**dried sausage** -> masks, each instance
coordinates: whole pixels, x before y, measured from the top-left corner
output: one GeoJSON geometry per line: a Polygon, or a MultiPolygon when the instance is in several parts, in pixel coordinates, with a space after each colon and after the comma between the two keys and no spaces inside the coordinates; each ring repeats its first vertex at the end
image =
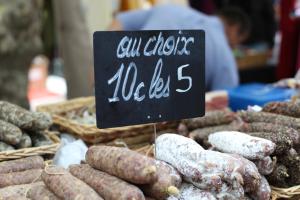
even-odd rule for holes
{"type": "Polygon", "coordinates": [[[141,190],[135,186],[128,183],[116,177],[110,175],[104,172],[99,171],[94,169],[88,165],[84,164],[85,165],[72,165],[69,167],[71,174],[86,183],[91,187],[102,197],[106,200],[146,200],[141,190]]]}
{"type": "Polygon", "coordinates": [[[157,171],[155,161],[153,158],[150,158],[126,148],[117,147],[101,146],[94,146],[90,147],[86,154],[86,162],[91,166],[95,168],[130,182],[137,184],[149,184],[155,182],[157,179],[157,171]]]}
{"type": "Polygon", "coordinates": [[[209,136],[209,143],[214,147],[223,152],[227,153],[231,153],[240,155],[248,159],[253,160],[258,159],[262,159],[265,157],[270,155],[274,152],[276,145],[272,142],[268,140],[261,138],[251,136],[244,133],[233,131],[221,131],[223,132],[218,132],[214,133],[209,136]]]}

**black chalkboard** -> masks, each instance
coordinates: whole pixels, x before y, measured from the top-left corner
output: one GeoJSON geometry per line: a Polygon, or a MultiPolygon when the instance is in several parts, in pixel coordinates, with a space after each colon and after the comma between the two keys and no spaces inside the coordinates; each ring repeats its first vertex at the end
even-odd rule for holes
{"type": "Polygon", "coordinates": [[[174,120],[203,116],[205,108],[205,35],[203,30],[159,30],[155,31],[105,31],[95,32],[93,40],[94,48],[95,83],[97,126],[99,128],[107,128],[174,120]]]}

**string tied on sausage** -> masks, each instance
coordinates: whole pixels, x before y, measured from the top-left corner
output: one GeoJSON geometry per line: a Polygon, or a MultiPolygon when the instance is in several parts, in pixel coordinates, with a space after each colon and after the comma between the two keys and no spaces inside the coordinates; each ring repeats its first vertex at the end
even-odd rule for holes
{"type": "Polygon", "coordinates": [[[153,152],[155,148],[155,144],[154,144],[150,146],[146,153],[146,156],[150,156],[148,155],[153,152]]]}
{"type": "Polygon", "coordinates": [[[120,145],[126,148],[129,148],[127,144],[123,141],[115,141],[114,144],[116,145],[120,145]]]}
{"type": "MultiPolygon", "coordinates": [[[[29,192],[32,188],[34,186],[30,185],[31,186],[27,188],[24,194],[24,197],[26,197],[26,199],[29,192]]],[[[31,184],[35,183],[38,179],[39,181],[40,176],[41,178],[41,173],[38,177],[33,180],[30,184],[31,184]]],[[[1,199],[0,198],[0,200],[1,200],[1,199]]]]}
{"type": "Polygon", "coordinates": [[[44,171],[49,175],[64,175],[67,173],[63,172],[59,172],[53,173],[55,172],[50,172],[49,169],[53,167],[57,167],[54,165],[49,165],[45,167],[44,171]]]}

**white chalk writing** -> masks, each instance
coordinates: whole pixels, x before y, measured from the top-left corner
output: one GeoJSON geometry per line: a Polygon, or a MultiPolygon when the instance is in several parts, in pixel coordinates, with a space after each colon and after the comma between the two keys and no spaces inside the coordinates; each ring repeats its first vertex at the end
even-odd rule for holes
{"type": "MultiPolygon", "coordinates": [[[[164,67],[163,56],[187,56],[191,54],[191,45],[195,43],[194,37],[189,37],[185,35],[180,30],[177,35],[168,35],[162,32],[155,35],[149,36],[146,40],[144,37],[126,36],[122,37],[117,47],[116,55],[118,59],[125,59],[143,56],[147,57],[154,56],[159,56],[158,60],[154,69],[151,80],[150,82],[145,82],[145,80],[139,81],[139,70],[134,60],[129,63],[127,68],[123,62],[117,72],[107,81],[109,86],[116,82],[113,95],[107,100],[111,103],[121,101],[119,100],[128,101],[133,100],[139,102],[143,101],[145,98],[154,99],[166,98],[170,96],[170,92],[171,74],[166,74],[169,70],[165,70],[164,67]]],[[[189,76],[188,69],[190,68],[190,64],[184,64],[177,67],[177,81],[180,82],[180,88],[176,88],[175,92],[182,93],[190,91],[193,85],[192,77],[189,76]],[[185,75],[183,75],[183,71],[185,68],[185,75]]]]}

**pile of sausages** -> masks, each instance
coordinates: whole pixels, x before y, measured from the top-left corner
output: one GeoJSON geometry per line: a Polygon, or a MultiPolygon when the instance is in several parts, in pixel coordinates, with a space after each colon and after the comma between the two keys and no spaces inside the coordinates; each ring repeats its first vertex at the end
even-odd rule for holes
{"type": "MultiPolygon", "coordinates": [[[[67,169],[56,166],[44,166],[42,158],[38,156],[0,163],[0,199],[29,199],[36,200],[45,199],[56,200],[60,199],[75,200],[79,199],[86,200],[152,200],[217,200],[252,199],[265,200],[269,199],[271,191],[268,182],[259,172],[254,163],[241,156],[241,152],[252,158],[263,158],[275,150],[275,143],[262,139],[243,141],[240,146],[249,145],[253,143],[258,143],[260,148],[256,148],[253,152],[248,151],[232,152],[232,148],[222,150],[231,152],[225,153],[204,149],[192,139],[176,134],[163,134],[157,138],[156,159],[148,157],[126,148],[103,146],[96,146],[90,147],[86,154],[86,164],[72,165],[67,169]]],[[[219,135],[209,139],[213,142],[219,135]]]]}
{"type": "Polygon", "coordinates": [[[46,113],[36,112],[31,112],[11,103],[3,101],[0,101],[0,152],[18,149],[31,147],[35,147],[52,144],[52,142],[48,136],[43,132],[46,130],[52,125],[52,120],[50,115],[46,113]]]}
{"type": "Polygon", "coordinates": [[[271,196],[271,189],[269,183],[276,186],[285,187],[300,184],[300,158],[298,153],[300,148],[299,129],[300,123],[297,111],[293,110],[291,116],[287,116],[287,111],[292,105],[278,104],[287,107],[276,110],[272,105],[266,105],[263,112],[254,112],[242,111],[235,113],[228,110],[209,112],[205,117],[186,120],[179,126],[179,134],[163,134],[156,139],[155,158],[148,157],[126,148],[107,146],[93,146],[88,149],[85,160],[85,164],[72,165],[67,169],[56,166],[45,166],[42,158],[37,156],[13,161],[0,162],[0,199],[29,199],[38,200],[42,199],[57,200],[61,199],[74,200],[165,200],[268,200],[271,196]]]}
{"type": "Polygon", "coordinates": [[[43,170],[45,166],[43,157],[38,156],[30,157],[12,161],[0,162],[0,199],[25,199],[25,193],[31,188],[29,187],[40,185],[41,181],[41,175],[43,170]]]}
{"type": "MultiPolygon", "coordinates": [[[[189,191],[193,188],[194,192],[190,192],[190,194],[200,193],[208,199],[232,200],[237,199],[243,199],[266,200],[270,199],[271,191],[269,184],[263,176],[259,172],[255,164],[247,159],[242,156],[246,155],[252,158],[263,158],[270,155],[275,149],[275,144],[270,141],[250,136],[246,139],[241,140],[238,144],[237,141],[230,141],[229,137],[225,141],[223,135],[216,135],[210,138],[210,142],[216,142],[216,146],[227,152],[226,153],[210,150],[206,150],[193,140],[189,138],[175,134],[165,134],[158,137],[156,143],[156,154],[157,158],[170,164],[178,170],[182,176],[184,180],[189,186],[189,191]],[[254,151],[242,151],[250,145],[255,145],[254,151]],[[235,145],[228,148],[222,148],[229,143],[235,145]],[[243,147],[240,151],[236,151],[239,147],[243,147]],[[222,142],[219,141],[221,137],[222,142]]],[[[179,199],[184,200],[190,199],[189,195],[185,195],[186,185],[182,190],[179,199]]],[[[240,134],[237,131],[233,134],[240,134]]],[[[239,139],[244,136],[240,135],[239,139]]],[[[192,199],[200,199],[196,197],[192,199]]]]}
{"type": "MultiPolygon", "coordinates": [[[[36,166],[36,162],[30,165],[30,159],[36,159],[36,157],[0,163],[0,173],[5,172],[10,179],[6,180],[0,180],[0,199],[4,198],[27,199],[39,200],[43,199],[56,200],[60,199],[73,200],[125,200],[166,199],[171,196],[178,196],[180,192],[179,190],[182,182],[181,176],[175,168],[163,161],[156,160],[133,151],[126,148],[103,146],[94,146],[89,148],[86,154],[86,164],[72,165],[67,169],[56,166],[46,166],[42,171],[40,168],[38,172],[30,172],[34,178],[28,178],[29,174],[21,176],[18,171],[26,168],[29,173],[33,165],[36,166]],[[1,190],[11,192],[7,193],[1,192],[1,190]]],[[[0,174],[1,179],[3,174],[0,174]]]]}
{"type": "Polygon", "coordinates": [[[56,166],[45,166],[42,158],[38,156],[0,163],[0,199],[29,199],[36,200],[45,199],[56,200],[60,199],[75,200],[79,199],[86,200],[143,200],[148,199],[165,200],[229,200],[242,199],[266,200],[270,198],[271,191],[268,182],[260,173],[256,165],[245,157],[252,159],[263,159],[269,156],[275,151],[276,145],[271,141],[237,132],[220,132],[209,136],[209,142],[220,151],[206,150],[192,139],[176,134],[164,134],[158,137],[156,143],[156,159],[148,157],[126,148],[105,146],[93,146],[89,148],[86,154],[85,164],[72,165],[67,169],[56,166]],[[228,136],[224,140],[223,133],[228,136]],[[246,149],[250,146],[252,150],[246,149]]]}
{"type": "MultiPolygon", "coordinates": [[[[180,133],[196,141],[206,149],[213,148],[224,153],[224,147],[229,148],[228,144],[224,144],[222,148],[217,146],[219,142],[226,142],[219,138],[230,138],[229,141],[236,140],[238,144],[237,135],[231,131],[247,134],[241,137],[245,139],[249,136],[255,137],[268,140],[276,144],[275,150],[268,156],[256,158],[252,158],[245,155],[241,155],[254,162],[259,170],[260,174],[265,175],[268,181],[273,185],[279,187],[290,187],[300,184],[300,132],[300,104],[291,102],[272,102],[267,104],[266,104],[261,112],[242,111],[232,112],[229,110],[225,110],[213,111],[206,113],[205,117],[183,120],[182,124],[178,127],[180,133]],[[212,134],[218,132],[224,132],[213,135],[212,134]]],[[[238,148],[235,146],[231,146],[231,148],[238,148]]]]}

